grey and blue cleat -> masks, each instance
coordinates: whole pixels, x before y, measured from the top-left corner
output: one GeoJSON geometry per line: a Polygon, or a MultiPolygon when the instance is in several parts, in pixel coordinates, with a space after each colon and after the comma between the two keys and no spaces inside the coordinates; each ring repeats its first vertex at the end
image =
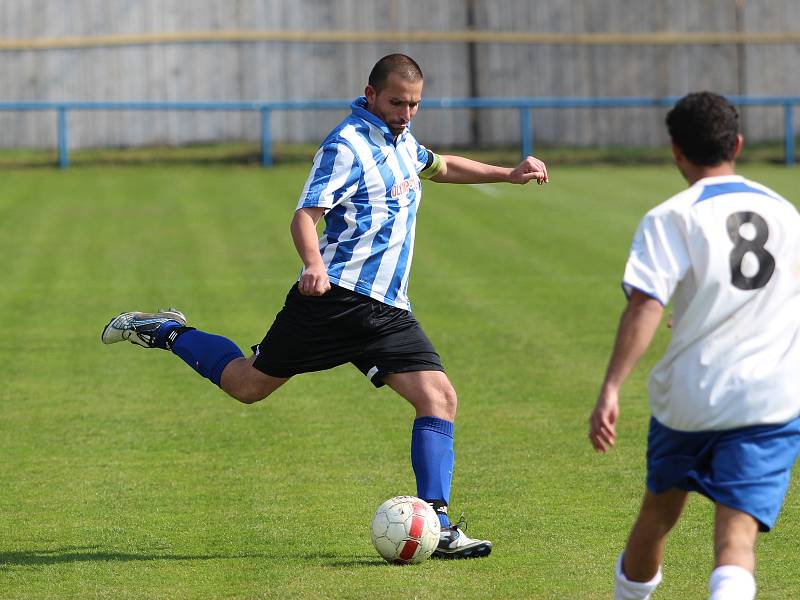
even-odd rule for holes
{"type": "Polygon", "coordinates": [[[178,310],[174,308],[167,308],[154,313],[134,312],[125,312],[112,319],[104,329],[101,335],[102,343],[111,344],[127,340],[135,344],[148,348],[155,348],[159,329],[166,323],[176,323],[180,326],[186,326],[186,317],[178,310]]]}

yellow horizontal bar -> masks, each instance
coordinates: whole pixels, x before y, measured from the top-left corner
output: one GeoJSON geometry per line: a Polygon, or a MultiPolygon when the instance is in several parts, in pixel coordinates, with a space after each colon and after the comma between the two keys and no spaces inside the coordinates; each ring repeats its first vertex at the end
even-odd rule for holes
{"type": "Polygon", "coordinates": [[[565,33],[501,32],[465,30],[461,31],[257,31],[233,30],[100,35],[96,36],[69,36],[53,38],[0,38],[0,50],[15,50],[100,47],[180,43],[272,41],[279,42],[360,43],[369,42],[406,42],[437,43],[458,42],[601,46],[606,45],[706,45],[737,44],[800,44],[800,32],[705,32],[565,33]]]}

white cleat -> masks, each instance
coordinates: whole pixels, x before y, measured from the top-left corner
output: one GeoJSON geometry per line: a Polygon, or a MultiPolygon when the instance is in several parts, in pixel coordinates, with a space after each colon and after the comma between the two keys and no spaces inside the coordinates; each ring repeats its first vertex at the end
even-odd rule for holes
{"type": "Polygon", "coordinates": [[[176,322],[182,326],[186,326],[186,318],[181,312],[173,307],[153,313],[133,312],[125,312],[112,319],[104,329],[101,335],[102,343],[111,344],[127,340],[135,344],[148,348],[154,348],[158,330],[166,322],[176,322]]]}
{"type": "Polygon", "coordinates": [[[432,557],[436,558],[455,559],[478,558],[487,556],[491,553],[492,547],[492,543],[487,540],[479,540],[470,538],[465,535],[461,528],[462,522],[441,529],[439,545],[434,551],[432,557]]]}

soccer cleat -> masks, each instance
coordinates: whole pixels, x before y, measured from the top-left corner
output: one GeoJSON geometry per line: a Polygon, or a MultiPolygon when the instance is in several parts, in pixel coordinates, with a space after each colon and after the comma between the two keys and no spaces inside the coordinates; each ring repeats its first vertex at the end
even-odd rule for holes
{"type": "Polygon", "coordinates": [[[461,519],[458,523],[441,529],[440,538],[438,546],[434,551],[432,557],[448,559],[461,559],[486,557],[491,553],[492,547],[492,543],[487,540],[482,540],[472,539],[466,536],[461,528],[465,523],[461,519]]]}
{"type": "Polygon", "coordinates": [[[186,326],[186,318],[181,312],[174,308],[162,309],[154,313],[132,312],[125,312],[112,319],[104,329],[101,336],[102,342],[106,344],[111,344],[126,340],[138,345],[148,348],[154,348],[159,328],[167,322],[175,322],[182,326],[186,326]]]}

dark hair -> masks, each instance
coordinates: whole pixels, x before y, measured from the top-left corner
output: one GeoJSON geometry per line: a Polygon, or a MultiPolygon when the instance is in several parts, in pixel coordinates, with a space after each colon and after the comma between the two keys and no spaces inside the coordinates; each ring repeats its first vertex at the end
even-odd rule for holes
{"type": "Polygon", "coordinates": [[[423,79],[423,75],[421,69],[417,63],[407,55],[395,53],[383,57],[375,64],[369,76],[368,82],[370,86],[378,92],[384,87],[390,73],[395,73],[406,81],[415,82],[423,79]]]}
{"type": "Polygon", "coordinates": [[[679,100],[666,116],[666,124],[672,141],[690,162],[699,166],[713,166],[733,160],[739,131],[739,118],[735,107],[723,96],[710,92],[690,93],[679,100]]]}

